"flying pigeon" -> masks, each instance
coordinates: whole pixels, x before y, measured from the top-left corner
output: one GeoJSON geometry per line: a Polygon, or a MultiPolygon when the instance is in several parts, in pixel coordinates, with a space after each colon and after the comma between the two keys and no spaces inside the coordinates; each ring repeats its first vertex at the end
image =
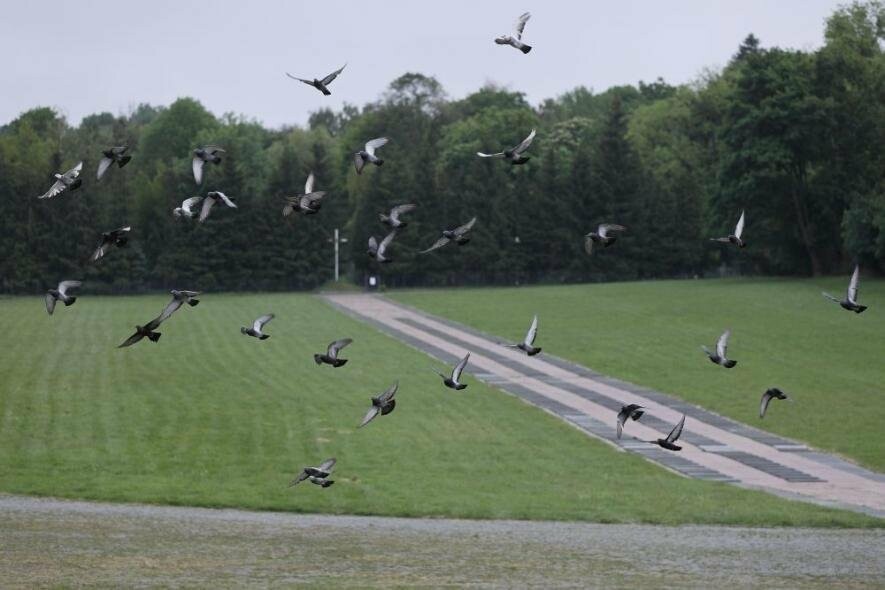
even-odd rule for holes
{"type": "Polygon", "coordinates": [[[131,230],[131,226],[125,226],[107,232],[103,232],[101,238],[101,242],[92,255],[90,260],[94,262],[102,258],[113,244],[119,247],[125,247],[128,242],[128,234],[131,230]]]}
{"type": "Polygon", "coordinates": [[[468,362],[470,355],[469,351],[462,360],[461,359],[453,369],[450,376],[438,371],[434,371],[443,379],[445,386],[455,390],[463,390],[468,386],[460,381],[461,375],[468,362]]]}
{"type": "Polygon", "coordinates": [[[185,303],[192,307],[197,306],[201,301],[195,298],[200,294],[200,292],[184,290],[171,290],[172,299],[164,309],[160,316],[160,322],[165,321],[167,319],[185,303]]]}
{"type": "Polygon", "coordinates": [[[685,419],[685,415],[683,415],[680,421],[671,431],[665,439],[659,439],[648,441],[647,442],[661,446],[662,448],[674,451],[680,451],[683,447],[673,444],[680,438],[684,425],[685,419]]]}
{"type": "Polygon", "coordinates": [[[128,150],[128,146],[116,146],[103,151],[103,156],[99,163],[97,171],[97,180],[101,180],[104,175],[110,166],[115,163],[121,168],[125,166],[131,159],[131,156],[124,154],[128,150]]]}
{"type": "Polygon", "coordinates": [[[77,300],[77,296],[68,295],[67,291],[73,288],[77,288],[81,286],[81,281],[73,280],[60,281],[56,289],[52,289],[48,290],[45,296],[45,303],[48,314],[52,315],[54,311],[57,301],[62,301],[65,306],[70,306],[77,300]]]}
{"type": "Polygon", "coordinates": [[[247,335],[263,340],[268,339],[271,335],[264,334],[262,330],[264,326],[273,319],[275,316],[272,312],[271,314],[267,314],[260,317],[255,320],[251,328],[241,327],[241,333],[247,335]]]}
{"type": "Polygon", "coordinates": [[[510,160],[511,165],[521,165],[529,161],[531,157],[522,155],[530,146],[537,132],[533,128],[529,135],[523,141],[513,148],[497,153],[489,154],[477,151],[477,155],[483,158],[504,158],[510,160]]]}
{"type": "Polygon", "coordinates": [[[228,197],[223,193],[219,191],[210,191],[207,195],[203,202],[198,221],[203,222],[208,216],[213,206],[220,201],[231,208],[237,208],[236,204],[228,197]]]}
{"type": "Polygon", "coordinates": [[[616,224],[600,224],[595,232],[591,232],[585,235],[584,246],[585,250],[588,255],[592,255],[594,243],[602,244],[604,249],[616,242],[617,237],[608,235],[608,232],[617,231],[623,231],[626,229],[624,226],[616,224]]]}
{"type": "Polygon", "coordinates": [[[305,467],[289,484],[290,488],[305,480],[307,480],[314,484],[319,485],[324,488],[331,486],[335,481],[327,479],[330,476],[336,462],[336,458],[330,458],[317,467],[305,467]]]}
{"type": "Polygon", "coordinates": [[[367,142],[364,149],[354,153],[354,163],[357,174],[360,174],[367,163],[372,163],[378,166],[383,165],[384,160],[375,156],[375,150],[385,145],[389,140],[385,137],[372,139],[367,142]]]}
{"type": "Polygon", "coordinates": [[[352,339],[346,337],[345,339],[337,340],[329,344],[325,354],[314,354],[314,359],[317,365],[328,364],[336,368],[345,365],[349,359],[339,359],[338,355],[343,348],[352,343],[352,339]]]}
{"type": "Polygon", "coordinates": [[[118,348],[128,347],[140,341],[146,337],[152,342],[156,342],[161,338],[161,333],[155,331],[165,318],[161,315],[142,326],[135,325],[135,333],[125,340],[118,348]]]}
{"type": "Polygon", "coordinates": [[[768,388],[762,396],[760,402],[760,419],[764,418],[764,416],[772,399],[792,401],[785,393],[778,388],[768,388]]]}
{"type": "Polygon", "coordinates": [[[617,436],[619,440],[622,435],[623,428],[628,419],[638,421],[644,413],[644,408],[641,406],[636,404],[623,405],[617,416],[617,436]]]}
{"type": "Polygon", "coordinates": [[[204,198],[200,196],[195,196],[184,200],[181,205],[173,210],[173,215],[178,218],[184,216],[189,218],[193,217],[197,212],[191,209],[199,204],[204,198]]]}
{"type": "Polygon", "coordinates": [[[295,80],[300,81],[315,88],[320,91],[323,95],[328,96],[332,94],[327,87],[330,83],[336,79],[339,74],[343,71],[347,64],[345,65],[320,80],[316,79],[310,80],[300,78],[286,72],[287,76],[295,80]]]}
{"type": "Polygon", "coordinates": [[[517,348],[527,353],[528,356],[535,356],[543,350],[539,347],[534,347],[533,344],[536,338],[538,329],[538,317],[535,315],[528,331],[525,336],[524,341],[517,344],[509,344],[505,346],[513,348],[517,348]]]}
{"type": "Polygon", "coordinates": [[[747,244],[741,238],[745,222],[745,212],[743,211],[737,223],[733,234],[726,237],[715,238],[711,238],[711,241],[726,243],[731,243],[736,245],[740,248],[744,248],[747,244]]]}
{"type": "Polygon", "coordinates": [[[726,368],[733,368],[738,362],[726,358],[728,340],[730,336],[730,330],[726,330],[718,339],[715,352],[710,351],[706,346],[701,346],[702,349],[713,363],[720,365],[726,368]]]}
{"type": "Polygon", "coordinates": [[[305,184],[304,194],[286,198],[287,202],[282,211],[284,217],[291,215],[294,211],[308,215],[317,213],[321,207],[321,199],[327,194],[323,191],[313,192],[315,180],[315,175],[311,172],[308,177],[305,184]]]}
{"type": "Polygon", "coordinates": [[[402,204],[392,208],[387,215],[383,214],[378,214],[381,222],[395,229],[403,228],[407,226],[407,222],[400,220],[400,215],[413,211],[417,206],[413,204],[402,204]]]}
{"type": "Polygon", "coordinates": [[[469,242],[470,238],[468,235],[475,223],[477,218],[473,217],[470,221],[462,225],[451,230],[444,230],[441,237],[430,247],[420,252],[422,254],[428,253],[444,246],[453,240],[457,245],[461,246],[469,242]]]}
{"type": "Polygon", "coordinates": [[[856,265],[850,280],[845,299],[841,300],[825,292],[821,293],[827,298],[839,304],[842,308],[859,314],[866,310],[867,306],[861,305],[857,303],[859,275],[859,266],[856,265]]]}
{"type": "Polygon", "coordinates": [[[525,26],[531,16],[530,12],[526,12],[519,17],[515,24],[513,35],[502,35],[494,39],[496,44],[503,45],[509,45],[521,51],[525,54],[529,53],[531,51],[532,47],[522,42],[521,39],[525,26]]]}
{"type": "Polygon", "coordinates": [[[368,255],[376,260],[380,263],[390,263],[393,259],[385,256],[387,250],[397,233],[397,229],[394,229],[384,237],[384,239],[379,244],[374,236],[370,236],[368,243],[368,255]]]}
{"type": "Polygon", "coordinates": [[[375,418],[378,414],[385,415],[390,413],[394,410],[396,403],[394,397],[398,389],[398,380],[392,385],[386,391],[376,396],[371,398],[372,406],[365,416],[359,427],[363,427],[375,418]]]}
{"type": "Polygon", "coordinates": [[[219,153],[225,153],[225,150],[217,146],[211,145],[207,145],[193,150],[192,168],[196,184],[199,185],[202,183],[202,177],[203,167],[206,161],[218,165],[222,160],[219,153]]]}
{"type": "Polygon", "coordinates": [[[83,180],[78,178],[83,166],[82,161],[71,169],[62,174],[54,174],[56,180],[47,192],[37,198],[42,199],[51,198],[60,194],[67,190],[73,191],[80,187],[83,180]]]}

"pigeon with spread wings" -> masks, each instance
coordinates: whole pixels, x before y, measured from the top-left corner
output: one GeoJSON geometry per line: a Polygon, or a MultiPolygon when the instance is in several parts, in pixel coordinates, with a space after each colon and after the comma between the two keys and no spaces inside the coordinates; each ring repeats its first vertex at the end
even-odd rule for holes
{"type": "Polygon", "coordinates": [[[197,213],[192,208],[198,205],[204,198],[200,196],[195,196],[184,200],[179,207],[173,209],[173,214],[176,218],[183,217],[191,218],[197,213]]]}
{"type": "Polygon", "coordinates": [[[786,395],[783,391],[778,388],[768,388],[763,394],[760,401],[760,419],[764,418],[770,403],[772,399],[792,401],[790,397],[786,395]]]}
{"type": "Polygon", "coordinates": [[[303,194],[285,198],[287,203],[284,207],[282,213],[284,217],[289,217],[294,211],[306,215],[316,214],[321,209],[321,199],[327,194],[323,191],[314,191],[315,177],[312,171],[307,178],[303,194]]]}
{"type": "Polygon", "coordinates": [[[67,190],[73,191],[79,188],[82,184],[82,180],[79,176],[83,166],[83,162],[81,161],[71,169],[61,174],[54,174],[56,180],[47,192],[37,198],[40,199],[45,199],[54,197],[62,193],[67,190]]]}
{"type": "Polygon", "coordinates": [[[196,184],[199,185],[202,183],[203,169],[205,163],[220,164],[222,160],[220,153],[225,153],[224,149],[218,146],[212,145],[208,145],[193,150],[192,169],[196,184]]]}
{"type": "Polygon", "coordinates": [[[76,280],[67,280],[59,282],[56,289],[49,289],[45,295],[45,304],[48,314],[52,316],[57,302],[62,301],[65,306],[70,306],[77,300],[77,296],[68,295],[67,290],[80,287],[82,283],[76,280]]]}
{"type": "Polygon", "coordinates": [[[124,247],[128,244],[128,234],[131,230],[131,226],[125,226],[107,232],[103,232],[101,238],[101,242],[92,255],[90,260],[94,262],[104,257],[111,246],[124,247]]]}
{"type": "Polygon", "coordinates": [[[367,252],[368,256],[383,264],[392,262],[393,259],[386,256],[386,252],[397,233],[397,229],[394,229],[384,237],[384,238],[380,243],[380,245],[374,236],[370,236],[368,243],[368,248],[367,252]]]}
{"type": "Polygon", "coordinates": [[[525,352],[529,356],[534,356],[541,352],[542,348],[534,346],[534,342],[537,336],[538,328],[538,316],[535,315],[523,341],[516,344],[508,344],[504,346],[512,348],[517,348],[525,352]]]}
{"type": "Polygon", "coordinates": [[[719,338],[716,345],[716,350],[714,351],[709,350],[705,345],[701,347],[711,361],[712,362],[726,368],[732,368],[738,363],[736,361],[728,359],[726,355],[727,351],[728,341],[730,337],[730,330],[726,330],[719,338]]]}
{"type": "Polygon", "coordinates": [[[335,481],[327,479],[330,476],[336,462],[336,458],[329,458],[320,465],[316,467],[305,467],[289,484],[290,488],[305,480],[309,481],[324,488],[331,486],[335,481]]]}
{"type": "Polygon", "coordinates": [[[451,230],[444,230],[441,237],[430,247],[420,252],[422,254],[428,253],[444,246],[453,241],[460,246],[464,245],[470,241],[469,233],[478,219],[475,217],[466,223],[451,230]]]}
{"type": "Polygon", "coordinates": [[[172,296],[171,300],[164,309],[160,316],[160,321],[164,321],[167,319],[185,303],[192,307],[197,306],[200,302],[200,300],[195,298],[200,294],[200,292],[185,290],[173,290],[170,291],[172,296]]]}
{"type": "Polygon", "coordinates": [[[390,413],[394,410],[396,403],[394,397],[398,389],[399,382],[397,381],[385,391],[377,396],[371,398],[372,406],[366,414],[359,427],[363,427],[379,415],[386,415],[390,413]]]}
{"type": "Polygon", "coordinates": [[[271,313],[257,318],[253,323],[252,327],[249,328],[245,327],[241,327],[241,333],[250,336],[257,338],[260,340],[266,340],[271,336],[263,333],[263,327],[269,322],[274,319],[275,315],[271,313]]]}
{"type": "Polygon", "coordinates": [[[627,230],[624,226],[616,224],[600,224],[595,232],[591,232],[585,235],[584,246],[587,254],[592,255],[594,244],[601,244],[603,248],[607,248],[616,242],[617,238],[616,236],[609,235],[609,232],[627,230]]]}
{"type": "Polygon", "coordinates": [[[314,354],[314,359],[317,365],[326,364],[330,365],[335,368],[345,365],[348,361],[348,359],[340,359],[338,356],[342,349],[353,342],[351,338],[346,338],[344,339],[336,340],[328,345],[327,350],[325,354],[314,354]]]}
{"type": "Polygon", "coordinates": [[[620,439],[622,435],[623,429],[628,419],[632,419],[634,421],[638,421],[644,413],[644,408],[637,404],[622,405],[622,407],[617,415],[617,424],[616,428],[617,432],[617,437],[620,439]]]}
{"type": "Polygon", "coordinates": [[[371,163],[377,166],[383,165],[384,160],[375,156],[375,151],[386,144],[389,140],[385,137],[381,137],[369,140],[365,145],[364,149],[354,153],[354,163],[357,174],[360,174],[367,163],[371,163]]]}
{"type": "Polygon", "coordinates": [[[678,451],[682,450],[682,447],[675,444],[681,435],[684,427],[685,419],[685,415],[683,415],[679,423],[677,423],[666,438],[647,441],[644,441],[654,444],[656,444],[667,450],[678,451]]]}
{"type": "Polygon", "coordinates": [[[118,348],[128,347],[140,341],[146,337],[152,342],[156,342],[161,338],[161,333],[155,331],[164,320],[162,312],[161,315],[142,326],[135,325],[135,333],[126,339],[118,348]]]}
{"type": "Polygon", "coordinates": [[[198,221],[201,222],[205,221],[208,217],[213,207],[216,203],[221,202],[230,208],[237,208],[237,205],[228,197],[223,192],[217,191],[210,191],[207,195],[203,202],[198,221]]]}
{"type": "Polygon", "coordinates": [[[111,166],[115,163],[121,168],[128,164],[132,157],[124,153],[128,150],[128,146],[116,146],[103,151],[103,156],[99,163],[97,171],[97,180],[100,180],[111,166]]]}
{"type": "Polygon", "coordinates": [[[533,128],[530,133],[522,142],[510,149],[497,153],[491,153],[477,152],[477,156],[484,158],[503,158],[509,160],[512,165],[521,165],[529,161],[531,157],[523,155],[526,150],[530,147],[537,132],[533,128]]]}
{"type": "Polygon", "coordinates": [[[347,64],[345,65],[321,79],[314,78],[313,80],[299,78],[287,72],[286,75],[292,79],[302,82],[315,88],[320,91],[323,95],[327,96],[332,95],[327,86],[338,77],[345,68],[347,64]]]}
{"type": "Polygon", "coordinates": [[[469,361],[470,353],[468,352],[455,366],[452,370],[451,374],[447,375],[435,369],[435,371],[443,380],[445,386],[455,390],[463,390],[468,386],[460,381],[461,375],[469,361]]]}
{"type": "Polygon", "coordinates": [[[711,238],[711,241],[726,243],[731,243],[736,245],[740,248],[744,248],[746,244],[742,239],[742,235],[745,223],[745,212],[743,211],[737,223],[733,234],[731,234],[725,237],[715,238],[711,238]]]}
{"type": "Polygon", "coordinates": [[[401,204],[393,207],[386,215],[382,213],[379,216],[381,222],[395,229],[403,228],[407,226],[407,222],[401,220],[399,216],[412,211],[416,208],[416,204],[401,204]]]}
{"type": "Polygon", "coordinates": [[[842,308],[859,314],[866,310],[867,306],[857,303],[858,288],[859,280],[859,266],[856,265],[849,283],[845,298],[841,300],[825,292],[822,293],[823,296],[839,304],[842,308]]]}
{"type": "Polygon", "coordinates": [[[519,16],[514,27],[514,32],[510,35],[501,35],[494,39],[495,43],[501,45],[509,45],[519,50],[525,54],[529,53],[533,47],[522,42],[522,37],[526,24],[531,17],[531,13],[527,12],[519,16]]]}

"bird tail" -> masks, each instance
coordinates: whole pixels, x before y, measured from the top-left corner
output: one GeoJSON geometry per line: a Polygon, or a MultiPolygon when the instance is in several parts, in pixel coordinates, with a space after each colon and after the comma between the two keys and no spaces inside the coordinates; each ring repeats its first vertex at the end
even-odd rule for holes
{"type": "Polygon", "coordinates": [[[65,306],[69,306],[73,304],[77,299],[77,297],[75,296],[71,296],[66,300],[64,302],[65,306]]]}
{"type": "Polygon", "coordinates": [[[118,164],[119,168],[121,168],[128,164],[132,157],[127,155],[122,157],[118,160],[118,164]]]}
{"type": "Polygon", "coordinates": [[[732,368],[737,365],[737,361],[733,360],[726,360],[723,366],[727,368],[732,368]]]}
{"type": "Polygon", "coordinates": [[[148,338],[153,342],[158,342],[161,336],[161,333],[157,332],[151,332],[148,334],[148,338]]]}
{"type": "Polygon", "coordinates": [[[866,310],[867,308],[867,306],[859,305],[854,309],[855,313],[859,314],[866,310]]]}
{"type": "Polygon", "coordinates": [[[342,366],[346,364],[348,360],[349,359],[335,359],[337,360],[333,363],[333,367],[337,368],[342,366]]]}
{"type": "Polygon", "coordinates": [[[528,54],[532,49],[532,46],[524,44],[520,47],[520,49],[524,54],[528,54]]]}
{"type": "Polygon", "coordinates": [[[265,340],[271,337],[269,336],[271,335],[263,334],[262,334],[259,339],[261,340],[265,340]]]}
{"type": "Polygon", "coordinates": [[[78,189],[82,184],[82,179],[78,178],[70,185],[69,190],[72,191],[78,189]]]}
{"type": "Polygon", "coordinates": [[[322,488],[326,488],[334,484],[334,481],[332,480],[325,480],[320,484],[322,488]]]}
{"type": "Polygon", "coordinates": [[[538,347],[531,350],[527,352],[528,356],[534,356],[538,354],[542,351],[542,348],[538,347]]]}
{"type": "Polygon", "coordinates": [[[374,164],[378,166],[382,166],[384,164],[384,160],[382,159],[376,159],[374,162],[374,164]]]}
{"type": "Polygon", "coordinates": [[[321,365],[322,364],[322,360],[321,355],[317,354],[313,354],[314,360],[317,365],[321,365]]]}
{"type": "Polygon", "coordinates": [[[200,302],[200,300],[196,299],[190,299],[189,301],[188,299],[188,304],[192,307],[193,307],[197,306],[200,302]]]}
{"type": "Polygon", "coordinates": [[[331,92],[325,87],[324,86],[321,90],[323,94],[323,95],[327,96],[331,95],[331,92]]]}

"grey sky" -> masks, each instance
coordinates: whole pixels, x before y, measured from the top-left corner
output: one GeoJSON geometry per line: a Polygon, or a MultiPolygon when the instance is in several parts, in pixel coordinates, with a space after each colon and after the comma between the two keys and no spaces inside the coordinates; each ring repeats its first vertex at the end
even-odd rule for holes
{"type": "Polygon", "coordinates": [[[748,33],[754,32],[764,45],[812,50],[822,43],[824,20],[841,2],[833,0],[639,0],[555,2],[464,0],[426,2],[404,0],[364,2],[231,0],[139,2],[45,1],[4,2],[0,27],[0,55],[4,56],[0,102],[0,124],[8,122],[23,111],[39,105],[56,107],[76,124],[85,115],[98,112],[124,113],[142,101],[164,106],[180,96],[194,96],[215,113],[239,112],[271,126],[305,123],[309,112],[325,106],[339,108],[345,101],[359,105],[377,98],[393,78],[409,70],[435,76],[451,97],[458,98],[491,81],[526,93],[533,104],[583,84],[598,91],[613,85],[649,81],[659,76],[674,84],[692,80],[706,67],[722,67],[748,33]],[[523,39],[535,48],[529,55],[492,43],[494,36],[509,32],[515,18],[525,10],[533,12],[523,39]],[[330,98],[284,76],[286,70],[302,77],[324,76],[346,62],[350,65],[332,86],[330,98]]]}

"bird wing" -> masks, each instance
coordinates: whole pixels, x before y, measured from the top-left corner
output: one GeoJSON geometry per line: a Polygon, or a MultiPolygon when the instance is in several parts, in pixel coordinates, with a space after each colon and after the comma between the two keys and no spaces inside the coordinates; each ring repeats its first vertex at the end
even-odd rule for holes
{"type": "Polygon", "coordinates": [[[208,216],[217,199],[208,197],[203,200],[201,211],[198,220],[202,223],[208,216]]]}
{"type": "Polygon", "coordinates": [[[322,85],[327,85],[336,79],[345,68],[347,64],[344,64],[341,68],[329,74],[320,81],[322,85]]]}
{"type": "Polygon", "coordinates": [[[514,31],[518,40],[520,40],[524,30],[526,24],[531,17],[531,13],[527,12],[519,16],[514,26],[514,31]]]}
{"type": "Polygon", "coordinates": [[[398,231],[394,230],[385,236],[378,247],[378,253],[383,256],[383,254],[389,246],[392,241],[396,235],[398,231]]]}
{"type": "Polygon", "coordinates": [[[608,232],[613,231],[623,231],[626,229],[624,226],[617,224],[599,224],[597,232],[600,237],[607,237],[608,232]]]}
{"type": "Polygon", "coordinates": [[[215,192],[216,195],[221,198],[225,205],[232,208],[237,208],[236,204],[222,192],[216,191],[215,192]]]}
{"type": "Polygon", "coordinates": [[[469,360],[470,354],[469,351],[464,358],[460,360],[458,364],[454,368],[451,377],[454,382],[459,382],[461,375],[469,360]]]}
{"type": "Polygon", "coordinates": [[[77,178],[81,171],[83,166],[83,162],[81,161],[71,169],[66,172],[64,176],[72,180],[77,178]]]}
{"type": "Polygon", "coordinates": [[[681,435],[684,425],[685,419],[685,415],[683,415],[680,421],[667,436],[666,441],[670,443],[674,443],[681,435]]]}
{"type": "Polygon", "coordinates": [[[314,172],[310,172],[310,173],[306,180],[305,184],[304,193],[307,194],[312,193],[313,191],[315,180],[314,172]]]}
{"type": "Polygon", "coordinates": [[[184,300],[173,297],[171,301],[167,305],[162,312],[158,318],[160,322],[164,321],[169,318],[172,314],[180,308],[184,302],[184,300]]]}
{"type": "Polygon", "coordinates": [[[771,392],[767,391],[762,395],[760,403],[760,418],[763,418],[766,412],[772,398],[771,392]]]}
{"type": "Polygon", "coordinates": [[[528,346],[532,346],[536,338],[538,329],[538,318],[536,314],[533,319],[529,329],[525,336],[524,343],[528,346]]]}
{"type": "Polygon", "coordinates": [[[338,354],[343,348],[352,343],[352,339],[350,338],[343,339],[337,340],[329,344],[327,350],[327,355],[333,359],[337,359],[338,354]]]}
{"type": "Polygon", "coordinates": [[[180,293],[188,297],[195,297],[201,294],[201,292],[186,290],[179,290],[179,294],[180,293]]]}
{"type": "Polygon", "coordinates": [[[826,298],[832,301],[837,303],[841,303],[841,301],[837,298],[828,293],[822,291],[822,295],[826,298]]]}
{"type": "Polygon", "coordinates": [[[439,248],[444,246],[450,242],[450,239],[444,236],[436,241],[431,247],[420,252],[421,254],[428,253],[439,248]]]}
{"type": "Polygon", "coordinates": [[[373,405],[366,414],[358,427],[362,427],[366,425],[378,415],[380,411],[380,406],[373,405]]]}
{"type": "Polygon", "coordinates": [[[302,209],[310,208],[314,208],[316,203],[320,201],[325,195],[325,191],[318,191],[308,194],[302,195],[299,201],[299,203],[302,209]]]}
{"type": "Polygon", "coordinates": [[[475,223],[477,218],[473,217],[470,221],[454,229],[453,233],[458,236],[462,236],[471,230],[475,223]]]}
{"type": "Polygon", "coordinates": [[[398,389],[399,382],[396,381],[384,392],[380,395],[378,397],[382,404],[385,404],[393,399],[398,389]]]}
{"type": "Polygon", "coordinates": [[[199,203],[203,200],[203,196],[197,196],[186,199],[182,202],[181,207],[188,215],[193,215],[191,208],[199,203]]]}
{"type": "Polygon", "coordinates": [[[584,247],[585,251],[588,255],[592,255],[593,251],[593,241],[589,236],[585,236],[584,241],[584,247]]]}
{"type": "Polygon", "coordinates": [[[854,303],[856,300],[858,292],[859,274],[859,265],[856,265],[852,275],[850,281],[847,292],[847,297],[850,302],[854,303]]]}
{"type": "Polygon", "coordinates": [[[513,149],[514,153],[520,154],[527,150],[531,144],[536,134],[536,130],[532,129],[529,135],[519,144],[513,149]]]}
{"type": "Polygon", "coordinates": [[[125,340],[122,344],[117,347],[120,348],[127,347],[136,343],[142,339],[143,335],[138,332],[136,332],[125,340]]]}
{"type": "Polygon", "coordinates": [[[107,157],[103,157],[100,161],[98,166],[97,173],[97,180],[101,179],[107,170],[113,163],[113,159],[107,157]]]}
{"type": "Polygon", "coordinates": [[[93,253],[90,259],[92,261],[96,261],[100,259],[105,255],[107,247],[108,247],[109,243],[103,238],[101,243],[96,249],[93,253]]]}
{"type": "Polygon", "coordinates": [[[383,146],[388,142],[388,138],[384,137],[369,140],[365,145],[365,151],[370,155],[374,155],[375,150],[383,146]]]}
{"type": "Polygon", "coordinates": [[[416,204],[404,204],[393,207],[388,215],[392,218],[390,219],[398,220],[399,216],[406,213],[410,212],[416,208],[416,204]]]}
{"type": "Polygon", "coordinates": [[[195,156],[192,161],[192,168],[196,184],[201,184],[202,180],[202,173],[204,162],[202,158],[195,156]]]}
{"type": "Polygon", "coordinates": [[[377,254],[378,250],[378,243],[375,237],[374,236],[370,236],[368,240],[368,245],[369,251],[375,254],[377,254]]]}
{"type": "Polygon", "coordinates": [[[66,188],[65,184],[58,179],[50,188],[47,192],[37,198],[42,199],[51,198],[63,192],[66,188]]]}
{"type": "Polygon", "coordinates": [[[260,332],[265,324],[269,322],[274,319],[275,315],[271,313],[272,314],[267,314],[260,317],[256,319],[253,323],[253,330],[260,332]]]}
{"type": "Polygon", "coordinates": [[[743,211],[736,225],[735,230],[734,236],[740,240],[744,227],[745,221],[745,211],[743,211]]]}
{"type": "Polygon", "coordinates": [[[76,288],[81,286],[81,281],[73,280],[67,280],[59,282],[57,289],[62,296],[66,295],[67,290],[72,288],[76,288]]]}
{"type": "Polygon", "coordinates": [[[295,76],[287,72],[286,71],[286,75],[292,79],[303,82],[304,83],[312,86],[313,85],[313,81],[311,80],[303,79],[295,76]]]}
{"type": "Polygon", "coordinates": [[[46,309],[49,315],[52,315],[54,311],[56,303],[56,298],[51,294],[47,292],[44,297],[46,309]]]}
{"type": "Polygon", "coordinates": [[[728,342],[730,335],[730,330],[726,330],[719,338],[716,345],[716,352],[718,356],[722,358],[726,358],[728,342]]]}
{"type": "Polygon", "coordinates": [[[336,463],[336,458],[329,458],[316,468],[325,473],[331,473],[332,469],[336,463]]]}
{"type": "Polygon", "coordinates": [[[623,426],[623,419],[622,421],[621,416],[619,413],[616,427],[617,433],[617,437],[619,440],[622,436],[623,426]]]}
{"type": "Polygon", "coordinates": [[[504,153],[503,152],[495,153],[490,154],[481,152],[477,152],[477,156],[484,158],[500,158],[504,157],[504,153]]]}
{"type": "Polygon", "coordinates": [[[289,487],[292,487],[305,480],[309,477],[308,473],[304,470],[303,470],[289,482],[289,487]]]}
{"type": "Polygon", "coordinates": [[[365,161],[359,151],[354,154],[354,163],[356,171],[360,175],[365,165],[365,161]]]}
{"type": "Polygon", "coordinates": [[[126,233],[131,231],[131,226],[125,226],[112,230],[111,235],[112,233],[115,237],[119,237],[120,234],[126,233]]]}

